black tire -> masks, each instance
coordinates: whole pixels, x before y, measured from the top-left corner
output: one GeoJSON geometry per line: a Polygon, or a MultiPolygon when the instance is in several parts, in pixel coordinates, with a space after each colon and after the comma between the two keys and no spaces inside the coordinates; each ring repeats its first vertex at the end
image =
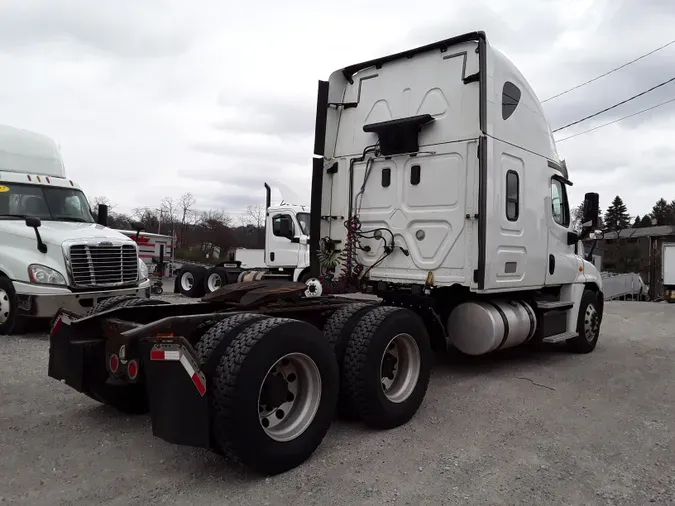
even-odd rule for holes
{"type": "Polygon", "coordinates": [[[185,296],[192,298],[200,297],[204,295],[204,278],[207,271],[202,266],[184,266],[181,271],[180,277],[178,279],[178,285],[180,293],[185,296]],[[191,275],[194,281],[190,289],[186,289],[183,282],[183,278],[191,275]]]}
{"type": "Polygon", "coordinates": [[[409,309],[386,306],[379,306],[365,313],[358,322],[348,342],[343,365],[343,374],[344,382],[341,387],[345,390],[356,413],[368,426],[380,429],[390,429],[401,425],[409,421],[417,411],[423,400],[427,390],[431,371],[432,353],[429,336],[426,327],[419,317],[409,309]],[[392,401],[385,394],[382,384],[382,364],[388,346],[394,337],[404,335],[403,339],[413,340],[418,351],[419,373],[410,394],[399,402],[392,401]]]}
{"type": "Polygon", "coordinates": [[[4,312],[0,316],[0,335],[6,335],[19,334],[23,332],[25,324],[25,317],[18,315],[18,305],[16,293],[12,282],[4,276],[0,276],[0,296],[2,299],[0,302],[0,311],[4,312]]]}
{"type": "Polygon", "coordinates": [[[203,282],[204,286],[204,292],[207,294],[211,293],[216,290],[211,290],[209,287],[209,277],[217,275],[220,279],[220,283],[219,287],[225,286],[228,282],[227,270],[222,267],[212,267],[206,271],[203,282]]]}
{"type": "Polygon", "coordinates": [[[311,273],[309,269],[306,269],[306,270],[302,272],[298,279],[298,281],[302,283],[306,283],[310,278],[311,280],[311,273]]]}
{"type": "Polygon", "coordinates": [[[578,336],[567,341],[567,346],[572,352],[581,354],[590,353],[596,348],[600,333],[600,329],[602,318],[598,302],[598,295],[594,292],[589,290],[585,290],[582,296],[580,304],[576,329],[578,336]],[[586,331],[586,325],[590,325],[590,334],[587,338],[586,331]]]}
{"type": "Polygon", "coordinates": [[[135,299],[135,296],[127,295],[122,296],[117,296],[111,297],[100,302],[95,305],[91,308],[85,312],[84,316],[90,316],[111,309],[117,305],[127,300],[135,299]]]}
{"type": "MultiPolygon", "coordinates": [[[[358,303],[350,304],[334,312],[328,319],[323,329],[324,335],[333,349],[335,354],[340,372],[340,383],[344,383],[343,363],[348,341],[354,328],[364,313],[370,308],[378,307],[372,304],[358,303]]],[[[339,416],[346,419],[358,419],[355,411],[351,405],[349,397],[342,388],[339,393],[338,407],[337,410],[339,416]]]]}
{"type": "MultiPolygon", "coordinates": [[[[213,353],[218,348],[220,352],[219,355],[222,355],[227,347],[235,336],[245,328],[250,325],[267,316],[253,313],[241,313],[226,318],[218,322],[208,321],[203,325],[209,327],[202,331],[202,336],[197,342],[195,348],[202,366],[207,366],[213,353]]],[[[212,378],[207,377],[207,381],[212,378]]],[[[213,368],[215,370],[216,362],[213,368]]]]}
{"type": "Polygon", "coordinates": [[[304,322],[288,319],[271,317],[255,323],[237,335],[220,358],[211,393],[214,407],[213,437],[226,456],[258,472],[266,474],[278,474],[298,466],[310,457],[324,438],[331,424],[336,409],[339,376],[337,363],[331,347],[317,328],[304,322]],[[263,428],[259,415],[259,395],[265,378],[272,367],[289,353],[300,353],[310,358],[321,380],[320,398],[314,399],[317,403],[315,414],[304,431],[291,439],[283,442],[272,438],[263,428]]]}

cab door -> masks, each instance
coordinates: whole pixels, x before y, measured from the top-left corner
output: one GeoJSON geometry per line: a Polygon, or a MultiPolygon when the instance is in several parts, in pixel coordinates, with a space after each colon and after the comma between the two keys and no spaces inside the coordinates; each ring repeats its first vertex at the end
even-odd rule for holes
{"type": "Polygon", "coordinates": [[[548,220],[548,248],[546,279],[545,285],[557,285],[571,283],[577,278],[581,264],[579,257],[575,253],[575,247],[576,241],[570,241],[569,236],[571,221],[570,208],[566,188],[565,180],[554,175],[550,180],[550,196],[547,208],[548,220]]]}
{"type": "Polygon", "coordinates": [[[298,227],[295,221],[293,214],[289,212],[277,212],[270,215],[267,230],[267,254],[266,263],[268,267],[280,268],[283,267],[295,267],[298,259],[298,248],[299,244],[298,231],[298,227]]]}

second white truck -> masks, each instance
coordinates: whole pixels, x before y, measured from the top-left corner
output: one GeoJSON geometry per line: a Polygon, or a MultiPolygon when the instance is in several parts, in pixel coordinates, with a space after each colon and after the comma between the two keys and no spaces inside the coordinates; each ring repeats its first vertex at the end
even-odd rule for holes
{"type": "Polygon", "coordinates": [[[139,258],[137,246],[130,238],[106,227],[107,208],[103,205],[99,213],[100,223],[95,221],[84,193],[76,183],[67,177],[59,148],[53,140],[41,134],[9,126],[0,126],[0,334],[20,333],[27,318],[52,318],[61,307],[83,313],[107,298],[130,295],[148,298],[150,287],[147,268],[139,258]]]}

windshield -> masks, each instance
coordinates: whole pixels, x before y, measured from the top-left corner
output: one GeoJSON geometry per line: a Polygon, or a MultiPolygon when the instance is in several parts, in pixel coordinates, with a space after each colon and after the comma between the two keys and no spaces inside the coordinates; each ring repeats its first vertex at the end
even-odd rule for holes
{"type": "Polygon", "coordinates": [[[310,213],[297,213],[296,215],[303,235],[309,235],[310,227],[310,213]]]}
{"type": "Polygon", "coordinates": [[[94,219],[91,214],[87,200],[82,191],[74,188],[51,187],[16,183],[1,183],[0,188],[0,219],[22,219],[26,217],[37,217],[43,220],[83,222],[93,223],[94,219]]]}

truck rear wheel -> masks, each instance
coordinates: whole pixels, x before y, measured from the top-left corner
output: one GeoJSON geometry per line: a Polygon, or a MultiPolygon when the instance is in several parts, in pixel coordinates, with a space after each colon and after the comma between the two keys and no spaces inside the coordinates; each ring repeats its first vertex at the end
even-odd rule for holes
{"type": "Polygon", "coordinates": [[[570,350],[576,353],[589,353],[593,351],[597,345],[600,332],[600,326],[602,317],[600,308],[598,302],[598,295],[594,292],[590,290],[585,290],[582,296],[578,314],[577,329],[578,336],[566,342],[570,350]]]}
{"type": "Polygon", "coordinates": [[[178,284],[180,292],[183,295],[192,298],[200,297],[204,295],[204,278],[207,270],[204,267],[187,265],[182,267],[178,284]]]}
{"type": "Polygon", "coordinates": [[[319,445],[330,427],[336,409],[339,375],[335,356],[330,346],[316,327],[300,321],[270,317],[251,325],[236,336],[220,359],[213,383],[212,398],[214,413],[213,430],[214,439],[225,454],[259,472],[267,474],[277,474],[294,468],[309,458],[319,445]]]}
{"type": "Polygon", "coordinates": [[[90,316],[111,309],[125,301],[134,299],[136,297],[129,295],[122,296],[117,296],[111,297],[100,302],[96,304],[91,308],[85,312],[84,316],[90,316]]]}
{"type": "Polygon", "coordinates": [[[424,398],[429,383],[432,355],[429,336],[423,322],[413,311],[403,308],[381,306],[370,310],[361,317],[348,341],[343,364],[343,387],[349,397],[349,401],[358,416],[369,426],[381,429],[390,429],[408,422],[416,413],[424,398]]]}
{"type": "Polygon", "coordinates": [[[206,294],[212,293],[221,287],[226,285],[228,281],[227,274],[227,270],[222,267],[212,267],[205,273],[204,282],[204,288],[206,294]]]}
{"type": "MultiPolygon", "coordinates": [[[[334,312],[329,318],[324,326],[324,335],[333,349],[335,354],[340,372],[340,383],[344,384],[344,374],[343,363],[348,341],[356,325],[364,313],[370,308],[378,307],[372,304],[360,303],[350,304],[334,312]]],[[[353,419],[358,418],[350,403],[349,395],[342,389],[340,388],[338,404],[338,413],[342,418],[353,419]]]]}

